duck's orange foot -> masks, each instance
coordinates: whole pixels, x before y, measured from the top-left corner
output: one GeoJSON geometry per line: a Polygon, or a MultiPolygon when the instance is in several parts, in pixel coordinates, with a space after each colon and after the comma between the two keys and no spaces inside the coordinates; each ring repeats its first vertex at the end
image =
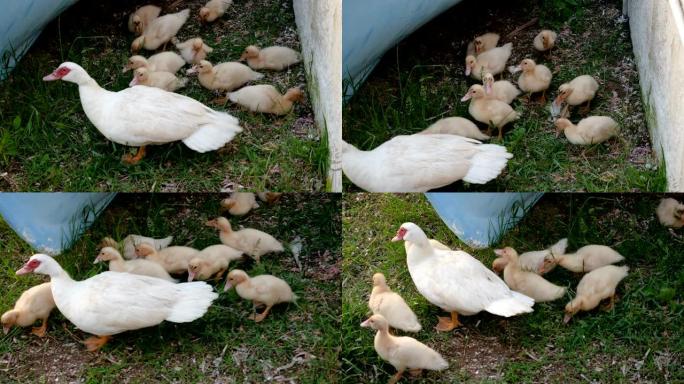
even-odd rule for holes
{"type": "Polygon", "coordinates": [[[140,146],[142,147],[139,147],[137,152],[134,156],[129,153],[125,154],[122,157],[122,162],[127,164],[130,165],[134,165],[138,163],[145,155],[146,151],[145,146],[140,146]]]}
{"type": "Polygon", "coordinates": [[[93,336],[83,341],[84,344],[89,352],[95,352],[99,350],[101,348],[108,342],[111,337],[112,336],[93,336]]]}
{"type": "Polygon", "coordinates": [[[45,337],[47,328],[46,326],[43,326],[39,327],[33,327],[31,333],[35,335],[40,338],[45,337]]]}
{"type": "Polygon", "coordinates": [[[446,332],[450,331],[457,327],[462,325],[458,320],[458,316],[456,312],[451,312],[451,317],[438,317],[439,322],[435,327],[436,331],[446,332]]]}

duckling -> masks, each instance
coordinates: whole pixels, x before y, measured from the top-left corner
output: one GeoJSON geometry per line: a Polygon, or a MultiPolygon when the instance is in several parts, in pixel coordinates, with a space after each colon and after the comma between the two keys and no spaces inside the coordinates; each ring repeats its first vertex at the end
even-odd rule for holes
{"type": "Polygon", "coordinates": [[[143,257],[151,261],[161,264],[168,273],[175,274],[179,274],[185,272],[187,269],[188,263],[199,251],[196,249],[190,247],[180,246],[171,246],[157,251],[153,245],[143,243],[135,246],[136,254],[139,257],[143,257]]]}
{"type": "Polygon", "coordinates": [[[131,46],[133,54],[143,48],[147,50],[155,50],[163,44],[165,44],[175,36],[183,25],[188,19],[190,11],[188,8],[176,13],[164,15],[153,20],[144,30],[141,36],[135,39],[131,46]]]}
{"type": "Polygon", "coordinates": [[[248,65],[253,69],[258,70],[262,69],[280,71],[300,62],[301,60],[299,52],[287,47],[279,46],[273,46],[261,49],[255,45],[251,45],[246,47],[239,60],[240,61],[246,60],[248,65]]]}
{"type": "Polygon", "coordinates": [[[625,259],[623,256],[608,246],[600,245],[587,245],[579,249],[573,254],[554,255],[552,254],[545,257],[541,273],[544,273],[551,269],[552,265],[557,264],[573,272],[588,272],[607,265],[617,263],[625,259]]]}
{"type": "MultiPolygon", "coordinates": [[[[154,246],[156,250],[160,250],[169,246],[173,239],[173,236],[169,236],[165,238],[157,239],[134,234],[131,234],[124,238],[123,245],[123,255],[125,259],[136,259],[137,257],[135,249],[135,246],[139,244],[146,243],[154,246]]],[[[105,246],[111,246],[116,249],[118,244],[114,243],[114,245],[102,245],[105,246]]]]}
{"type": "Polygon", "coordinates": [[[134,71],[134,76],[129,85],[131,87],[137,85],[141,85],[159,88],[168,91],[173,92],[178,89],[184,87],[187,83],[187,78],[180,79],[170,72],[152,72],[142,66],[134,71]]]}
{"type": "Polygon", "coordinates": [[[469,114],[476,120],[488,124],[490,130],[492,125],[498,129],[498,139],[502,138],[503,127],[507,124],[520,118],[520,114],[514,110],[507,103],[494,99],[487,99],[483,86],[475,84],[470,87],[468,92],[463,97],[460,101],[466,101],[472,98],[469,107],[469,114]]]}
{"type": "MultiPolygon", "coordinates": [[[[551,264],[548,269],[544,270],[544,261],[547,256],[551,255],[555,257],[561,256],[565,253],[567,246],[567,238],[563,238],[546,250],[526,252],[518,256],[518,263],[522,270],[536,273],[541,275],[547,273],[555,268],[555,264],[551,264]]],[[[492,263],[492,269],[498,273],[502,273],[508,263],[508,259],[504,257],[499,257],[492,263]]]]}
{"type": "Polygon", "coordinates": [[[250,210],[255,209],[259,207],[259,205],[256,201],[256,197],[254,193],[246,192],[233,192],[229,198],[223,199],[220,203],[221,207],[221,211],[228,210],[229,213],[234,216],[243,216],[247,214],[250,210]]]}
{"type": "Polygon", "coordinates": [[[605,116],[591,116],[581,120],[577,125],[572,124],[568,119],[563,118],[557,119],[555,123],[556,129],[556,138],[563,132],[570,143],[578,145],[589,145],[603,142],[617,135],[619,131],[619,125],[612,118],[605,116]]]}
{"type": "Polygon", "coordinates": [[[143,259],[139,259],[124,261],[123,257],[115,248],[109,247],[103,247],[100,251],[94,262],[96,264],[100,262],[109,262],[108,266],[110,271],[119,272],[125,272],[133,274],[149,276],[158,278],[172,282],[177,282],[177,280],[173,279],[161,265],[153,261],[143,259]]]}
{"type": "Polygon", "coordinates": [[[661,224],[667,227],[680,228],[684,225],[684,205],[672,198],[666,198],[661,200],[661,201],[657,208],[656,213],[661,224]]]}
{"type": "Polygon", "coordinates": [[[394,384],[400,380],[405,370],[408,369],[412,375],[418,375],[424,369],[441,371],[448,368],[448,364],[440,354],[434,350],[413,338],[405,336],[399,337],[390,334],[388,321],[381,314],[374,314],[360,325],[360,326],[377,330],[374,340],[374,347],[379,356],[384,360],[393,365],[397,372],[387,383],[394,384]]]}
{"type": "Polygon", "coordinates": [[[522,91],[527,92],[531,95],[532,93],[542,92],[542,96],[540,100],[540,104],[545,104],[546,100],[545,94],[550,85],[552,79],[552,75],[549,68],[541,64],[536,64],[532,59],[524,59],[515,69],[515,71],[523,70],[518,80],[518,85],[522,91]]]}
{"type": "Polygon", "coordinates": [[[292,291],[288,283],[281,279],[271,275],[261,275],[250,277],[243,270],[235,269],[228,273],[224,290],[225,291],[235,286],[237,294],[242,298],[253,302],[255,314],[249,317],[256,322],[261,322],[268,314],[270,310],[275,304],[296,301],[297,297],[292,291]],[[256,309],[261,306],[266,306],[265,310],[260,314],[256,314],[256,309]]]}
{"type": "Polygon", "coordinates": [[[123,69],[123,73],[143,67],[153,72],[157,71],[168,72],[174,74],[182,67],[185,65],[185,61],[181,56],[174,52],[167,51],[156,54],[146,59],[145,57],[138,55],[131,56],[127,62],[123,69]]]}
{"type": "Polygon", "coordinates": [[[490,98],[496,99],[504,102],[510,105],[514,99],[521,94],[521,91],[509,81],[506,80],[494,81],[494,76],[488,72],[483,75],[482,80],[486,95],[490,98]]]}
{"type": "Polygon", "coordinates": [[[175,42],[175,47],[179,50],[182,57],[188,64],[196,64],[203,60],[207,57],[207,54],[213,52],[213,48],[207,45],[201,38],[197,37],[198,38],[192,38],[180,43],[175,42]]]}
{"type": "Polygon", "coordinates": [[[199,11],[199,17],[201,21],[207,23],[215,21],[218,18],[222,16],[233,2],[232,0],[209,0],[199,11]]]}
{"type": "Polygon", "coordinates": [[[373,288],[368,303],[369,307],[374,314],[379,314],[385,317],[391,327],[409,332],[417,332],[421,330],[421,326],[415,314],[400,295],[392,291],[387,285],[385,277],[382,273],[375,273],[373,276],[373,288]]]}
{"type": "Polygon", "coordinates": [[[490,136],[483,134],[475,124],[469,120],[461,117],[450,117],[441,119],[431,125],[427,128],[416,134],[452,134],[479,140],[486,140],[490,138],[490,136]]]}
{"type": "Polygon", "coordinates": [[[207,280],[213,276],[217,279],[220,279],[228,268],[230,262],[241,259],[243,252],[222,244],[217,244],[205,248],[196,254],[197,255],[188,262],[188,282],[195,280],[207,280]]]}
{"type": "Polygon", "coordinates": [[[476,37],[473,41],[468,44],[467,51],[467,56],[470,55],[476,56],[497,46],[500,37],[499,34],[493,33],[487,33],[476,37]]]}
{"type": "Polygon", "coordinates": [[[214,66],[208,61],[202,60],[187,71],[187,74],[198,73],[199,82],[204,87],[211,90],[226,90],[230,91],[240,87],[250,81],[258,80],[264,77],[263,74],[253,71],[247,66],[237,62],[231,62],[221,63],[214,66]]]}
{"type": "Polygon", "coordinates": [[[13,309],[7,311],[1,316],[0,320],[2,324],[4,334],[7,334],[12,326],[26,327],[34,324],[37,320],[41,320],[41,326],[32,329],[32,333],[39,337],[44,337],[47,329],[47,320],[51,312],[55,308],[55,304],[51,289],[51,283],[47,282],[30,288],[23,292],[15,304],[13,309]]]}
{"type": "Polygon", "coordinates": [[[592,271],[583,276],[578,285],[576,297],[566,305],[565,310],[564,323],[568,323],[574,314],[580,311],[589,311],[593,309],[604,299],[608,298],[611,300],[606,308],[608,310],[613,308],[615,300],[615,291],[618,284],[622,280],[627,276],[629,269],[627,266],[619,266],[607,265],[592,271]]]}
{"type": "Polygon", "coordinates": [[[560,113],[560,117],[567,117],[569,114],[569,106],[574,106],[586,103],[586,105],[583,109],[584,113],[588,112],[590,103],[594,97],[599,87],[599,85],[595,79],[588,75],[582,75],[575,78],[568,83],[562,84],[558,89],[559,93],[558,95],[552,104],[552,115],[556,116],[560,113]],[[561,105],[566,102],[566,106],[561,113],[561,105]]]}
{"type": "Polygon", "coordinates": [[[535,49],[542,52],[547,51],[554,47],[557,36],[556,32],[549,30],[543,30],[536,35],[533,41],[533,46],[534,44],[535,49]]]}
{"type": "Polygon", "coordinates": [[[477,80],[481,80],[484,73],[488,72],[494,75],[500,74],[504,71],[507,61],[511,55],[512,51],[512,43],[508,43],[502,46],[494,48],[482,53],[477,56],[470,55],[466,57],[466,69],[465,74],[477,80]]]}
{"type": "Polygon", "coordinates": [[[273,204],[279,201],[282,196],[282,193],[276,192],[258,192],[257,195],[261,201],[262,201],[268,204],[273,204]]]}
{"type": "Polygon", "coordinates": [[[259,85],[247,86],[233,92],[228,92],[227,97],[230,101],[248,109],[253,112],[267,113],[278,115],[286,115],[293,109],[294,102],[303,100],[304,94],[300,88],[296,87],[290,88],[283,96],[273,85],[261,84],[259,85]]]}
{"type": "Polygon", "coordinates": [[[135,35],[141,35],[146,27],[155,19],[160,15],[161,9],[160,7],[152,5],[147,5],[139,8],[129,16],[128,25],[129,31],[135,33],[135,35]]]}
{"type": "Polygon", "coordinates": [[[226,245],[241,251],[251,256],[259,263],[260,257],[267,253],[276,252],[284,252],[284,247],[280,242],[272,236],[264,232],[251,228],[247,228],[237,231],[232,230],[230,222],[225,217],[218,217],[218,218],[207,222],[205,225],[219,229],[221,242],[226,245]]]}
{"type": "Polygon", "coordinates": [[[533,272],[526,271],[521,268],[517,251],[509,246],[504,248],[495,250],[496,255],[505,258],[508,262],[504,270],[504,280],[509,287],[513,290],[524,294],[532,298],[537,302],[544,302],[553,301],[562,297],[566,293],[566,288],[555,285],[533,272]]]}

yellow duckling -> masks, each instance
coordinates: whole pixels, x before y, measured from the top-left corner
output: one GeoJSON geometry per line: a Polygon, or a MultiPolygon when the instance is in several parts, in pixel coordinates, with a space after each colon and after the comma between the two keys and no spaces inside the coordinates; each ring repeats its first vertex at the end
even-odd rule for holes
{"type": "Polygon", "coordinates": [[[476,56],[484,52],[496,47],[500,38],[499,34],[493,33],[487,33],[482,35],[478,36],[472,41],[468,44],[467,51],[467,56],[471,55],[476,56]]]}
{"type": "Polygon", "coordinates": [[[475,84],[470,87],[468,92],[463,97],[460,101],[465,101],[472,99],[469,106],[469,112],[475,120],[488,124],[489,127],[494,126],[499,130],[498,135],[500,140],[502,137],[503,126],[515,120],[519,119],[520,114],[511,108],[511,106],[499,100],[487,98],[483,87],[479,84],[475,84]]]}
{"type": "Polygon", "coordinates": [[[47,320],[51,312],[55,308],[55,304],[51,289],[51,283],[47,282],[30,288],[23,292],[15,304],[14,308],[5,312],[0,318],[3,328],[4,334],[7,334],[12,326],[26,327],[34,324],[37,320],[41,320],[41,326],[32,329],[32,333],[39,337],[44,337],[47,329],[47,320]]]}
{"type": "Polygon", "coordinates": [[[283,280],[271,275],[261,275],[250,277],[243,270],[235,269],[229,272],[224,289],[225,292],[232,287],[235,287],[237,293],[241,298],[252,301],[254,306],[255,312],[250,318],[256,322],[262,322],[273,306],[279,303],[292,302],[296,301],[297,297],[292,291],[288,283],[283,280]],[[265,310],[260,314],[256,314],[256,310],[259,306],[266,306],[265,310]]]}
{"type": "Polygon", "coordinates": [[[251,256],[259,263],[260,257],[267,253],[284,251],[283,245],[276,239],[272,236],[262,231],[250,228],[245,228],[238,231],[233,231],[230,222],[224,217],[218,217],[217,219],[211,220],[206,223],[207,226],[213,227],[219,230],[220,239],[222,243],[245,253],[251,256]]]}
{"type": "Polygon", "coordinates": [[[578,285],[576,297],[566,305],[565,310],[564,323],[568,323],[573,315],[580,311],[589,311],[593,309],[604,299],[609,298],[610,301],[606,309],[609,310],[613,308],[615,300],[615,291],[618,284],[622,280],[627,276],[629,269],[627,266],[619,266],[607,265],[592,271],[583,276],[578,285]]]}
{"type": "Polygon", "coordinates": [[[269,204],[273,204],[279,201],[282,196],[282,192],[273,192],[267,191],[265,192],[258,192],[257,195],[261,201],[266,203],[269,204]]]}
{"type": "Polygon", "coordinates": [[[431,125],[427,128],[416,134],[449,134],[462,136],[478,140],[486,140],[490,138],[490,136],[483,134],[473,122],[467,119],[460,117],[450,117],[441,119],[431,125]]]}
{"type": "Polygon", "coordinates": [[[130,70],[134,70],[138,68],[144,67],[153,72],[158,71],[169,72],[174,74],[182,67],[186,64],[184,59],[176,53],[167,51],[156,54],[148,58],[138,55],[131,56],[124,67],[123,72],[124,73],[130,70]]]}
{"type": "Polygon", "coordinates": [[[146,27],[155,19],[160,15],[161,9],[160,7],[152,5],[147,5],[139,8],[129,16],[128,25],[129,31],[135,33],[135,35],[141,35],[146,27]]]}
{"type": "Polygon", "coordinates": [[[202,22],[212,22],[223,15],[233,2],[232,0],[210,0],[200,9],[199,13],[199,17],[202,22]]]}
{"type": "Polygon", "coordinates": [[[213,48],[207,45],[201,38],[197,37],[198,38],[192,38],[180,43],[175,43],[175,46],[179,51],[183,59],[189,64],[196,64],[203,60],[207,57],[207,54],[213,52],[213,48]]]}
{"type": "Polygon", "coordinates": [[[411,374],[417,376],[425,369],[439,371],[448,368],[448,363],[439,353],[413,338],[405,336],[401,337],[394,336],[389,333],[389,325],[387,320],[380,314],[374,314],[360,325],[365,327],[377,330],[374,340],[374,347],[379,356],[384,360],[393,365],[397,372],[389,381],[388,384],[394,384],[400,380],[405,370],[409,370],[411,374]]]}
{"type": "Polygon", "coordinates": [[[672,198],[666,198],[661,200],[661,201],[657,208],[656,213],[661,224],[667,227],[680,228],[684,225],[684,204],[682,204],[678,201],[672,198]]]}
{"type": "Polygon", "coordinates": [[[180,246],[172,246],[157,250],[153,245],[145,243],[135,245],[136,255],[139,257],[143,257],[149,260],[160,264],[168,273],[175,274],[179,274],[185,272],[187,269],[188,263],[199,251],[196,249],[190,247],[180,246]]]}
{"type": "Polygon", "coordinates": [[[500,47],[493,48],[476,56],[472,55],[467,56],[465,61],[466,65],[465,75],[481,81],[483,75],[488,72],[494,75],[502,73],[506,67],[506,63],[512,52],[512,43],[508,43],[500,47]]]}
{"type": "Polygon", "coordinates": [[[120,253],[115,249],[111,247],[103,247],[100,251],[94,262],[94,264],[101,262],[109,262],[108,267],[110,271],[119,272],[125,272],[133,274],[155,277],[172,282],[177,282],[177,280],[173,279],[167,272],[162,265],[150,260],[142,259],[137,259],[125,261],[120,253]]]}
{"type": "Polygon", "coordinates": [[[285,69],[300,62],[301,60],[299,52],[287,47],[279,46],[274,46],[262,48],[252,45],[245,48],[245,49],[239,60],[240,61],[246,60],[250,68],[257,70],[262,69],[280,71],[285,69]]]}
{"type": "Polygon", "coordinates": [[[521,92],[516,86],[509,81],[506,80],[494,81],[494,76],[490,73],[486,73],[483,77],[482,82],[487,96],[504,102],[507,104],[511,104],[515,98],[519,96],[521,92]]]}
{"type": "Polygon", "coordinates": [[[237,62],[228,62],[215,65],[206,60],[202,60],[187,71],[187,74],[198,73],[198,78],[201,85],[206,88],[212,90],[224,90],[231,91],[242,86],[251,81],[258,80],[264,77],[262,73],[255,72],[247,66],[237,62]]]}
{"type": "Polygon", "coordinates": [[[536,35],[533,41],[533,45],[535,49],[542,52],[547,51],[554,47],[557,36],[556,32],[549,30],[543,30],[536,35]]]}
{"type": "Polygon", "coordinates": [[[220,279],[228,268],[230,262],[241,259],[242,257],[242,252],[222,244],[217,244],[205,248],[198,252],[188,263],[188,282],[195,280],[207,280],[213,276],[217,279],[220,279]]]}
{"type": "Polygon", "coordinates": [[[221,207],[222,207],[221,211],[228,210],[229,213],[234,216],[243,216],[247,214],[250,210],[255,209],[259,207],[259,205],[256,201],[256,196],[254,193],[246,192],[233,192],[228,198],[224,199],[220,202],[221,207]]]}
{"type": "Polygon", "coordinates": [[[153,20],[144,28],[142,35],[135,39],[132,43],[131,47],[133,54],[143,48],[147,50],[155,50],[168,42],[173,38],[188,19],[190,11],[188,8],[176,13],[164,15],[153,20]]]}
{"type": "Polygon", "coordinates": [[[524,294],[532,298],[537,302],[544,302],[553,301],[562,297],[566,293],[566,288],[558,286],[548,281],[536,273],[524,270],[520,266],[518,253],[513,248],[509,247],[495,250],[496,255],[500,257],[505,258],[508,262],[504,270],[504,280],[509,287],[513,290],[524,294]]]}
{"type": "Polygon", "coordinates": [[[230,101],[239,105],[253,112],[267,113],[277,115],[286,115],[292,110],[295,102],[300,101],[304,99],[304,93],[299,87],[289,88],[283,96],[274,86],[266,84],[258,84],[260,85],[247,86],[233,92],[228,92],[227,97],[230,101]]]}
{"type": "Polygon", "coordinates": [[[159,88],[171,92],[183,87],[187,84],[187,78],[178,79],[173,73],[160,71],[158,72],[153,72],[144,67],[134,70],[134,76],[129,85],[130,87],[138,85],[141,85],[159,88]]]}
{"type": "Polygon", "coordinates": [[[555,121],[556,129],[556,138],[563,132],[570,143],[578,145],[587,145],[599,143],[605,141],[618,134],[620,125],[611,118],[606,116],[591,116],[581,120],[577,125],[572,124],[568,119],[562,118],[555,121]]]}
{"type": "Polygon", "coordinates": [[[513,70],[517,71],[522,69],[522,73],[518,80],[518,85],[522,91],[529,93],[531,98],[532,93],[542,92],[542,96],[540,100],[540,104],[545,104],[546,100],[545,94],[550,85],[552,78],[552,74],[549,68],[541,64],[536,64],[532,59],[525,59],[513,70]]]}
{"type": "Polygon", "coordinates": [[[591,76],[587,75],[582,75],[575,78],[568,83],[562,84],[558,89],[559,94],[558,95],[552,104],[552,115],[556,116],[560,113],[560,117],[567,117],[569,114],[569,106],[575,106],[587,103],[583,110],[584,113],[588,112],[589,106],[592,99],[594,98],[599,86],[598,82],[591,76]],[[564,102],[566,105],[561,113],[561,106],[564,102]]]}
{"type": "Polygon", "coordinates": [[[573,272],[588,272],[607,265],[617,263],[625,259],[623,256],[608,246],[600,245],[588,245],[578,249],[575,253],[559,255],[555,254],[550,254],[545,257],[540,273],[545,273],[550,270],[553,266],[557,264],[573,272]]]}
{"type": "Polygon", "coordinates": [[[421,326],[415,314],[400,295],[392,291],[387,285],[385,277],[382,273],[375,273],[373,276],[373,288],[368,303],[369,307],[374,314],[379,314],[386,318],[390,326],[394,328],[409,332],[417,332],[421,330],[421,326]]]}

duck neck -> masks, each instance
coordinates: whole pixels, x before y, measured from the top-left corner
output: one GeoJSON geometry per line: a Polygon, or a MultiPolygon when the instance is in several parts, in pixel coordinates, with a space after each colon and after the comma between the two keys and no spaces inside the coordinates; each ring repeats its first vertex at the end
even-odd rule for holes
{"type": "Polygon", "coordinates": [[[124,260],[121,258],[114,258],[109,261],[109,270],[113,271],[122,270],[124,266],[124,260]]]}
{"type": "Polygon", "coordinates": [[[390,292],[390,289],[385,285],[375,285],[372,290],[372,294],[378,294],[388,292],[390,292]]]}
{"type": "Polygon", "coordinates": [[[394,343],[393,336],[389,332],[389,328],[390,327],[386,326],[384,328],[378,329],[375,338],[375,344],[378,345],[389,346],[393,344],[394,343]]]}

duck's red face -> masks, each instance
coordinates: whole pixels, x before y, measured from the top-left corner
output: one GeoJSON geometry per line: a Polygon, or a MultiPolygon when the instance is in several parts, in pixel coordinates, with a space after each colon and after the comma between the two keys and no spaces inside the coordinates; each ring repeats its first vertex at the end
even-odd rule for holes
{"type": "Polygon", "coordinates": [[[64,67],[59,67],[50,74],[44,77],[43,80],[46,81],[50,81],[59,80],[70,73],[71,69],[68,68],[63,66],[64,67]]]}
{"type": "Polygon", "coordinates": [[[397,241],[404,240],[404,238],[407,232],[407,229],[403,227],[400,227],[396,234],[396,236],[391,240],[393,241],[397,241]]]}
{"type": "Polygon", "coordinates": [[[37,268],[39,267],[41,263],[40,261],[35,259],[31,259],[20,269],[16,271],[16,275],[21,275],[31,273],[37,268]]]}

